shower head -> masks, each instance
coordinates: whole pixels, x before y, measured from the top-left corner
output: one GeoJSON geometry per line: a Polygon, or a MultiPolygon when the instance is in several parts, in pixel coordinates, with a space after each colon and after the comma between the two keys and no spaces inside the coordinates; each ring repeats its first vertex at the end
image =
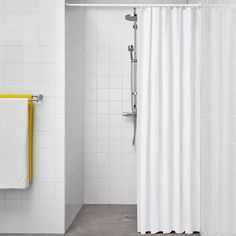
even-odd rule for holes
{"type": "Polygon", "coordinates": [[[130,58],[132,62],[134,59],[134,50],[135,50],[133,45],[129,45],[128,48],[129,53],[130,51],[130,58]]]}
{"type": "Polygon", "coordinates": [[[132,16],[129,14],[125,16],[125,19],[128,21],[137,22],[137,15],[136,14],[132,16]]]}
{"type": "Polygon", "coordinates": [[[132,45],[128,45],[128,50],[129,52],[133,52],[134,50],[134,46],[132,45]]]}

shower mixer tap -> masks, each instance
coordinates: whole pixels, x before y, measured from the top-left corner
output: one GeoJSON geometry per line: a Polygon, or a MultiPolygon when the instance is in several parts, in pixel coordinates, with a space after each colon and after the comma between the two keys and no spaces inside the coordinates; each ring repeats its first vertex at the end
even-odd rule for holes
{"type": "Polygon", "coordinates": [[[134,117],[135,115],[135,117],[138,115],[132,112],[124,112],[123,111],[122,116],[127,117],[134,117]]]}

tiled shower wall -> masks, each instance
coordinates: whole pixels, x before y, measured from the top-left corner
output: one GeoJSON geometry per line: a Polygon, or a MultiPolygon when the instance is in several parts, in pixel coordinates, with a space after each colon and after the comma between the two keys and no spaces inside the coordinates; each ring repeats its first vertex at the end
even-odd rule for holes
{"type": "Polygon", "coordinates": [[[132,136],[133,128],[131,119],[122,117],[122,111],[130,111],[130,63],[128,49],[128,45],[133,43],[133,32],[132,23],[125,21],[125,14],[132,14],[132,8],[127,9],[121,8],[91,8],[86,8],[85,15],[85,126],[84,135],[85,139],[84,152],[84,165],[85,177],[84,184],[84,203],[115,203],[126,204],[136,203],[136,161],[135,150],[132,144],[132,136]]]}
{"type": "Polygon", "coordinates": [[[35,104],[34,130],[34,168],[33,183],[28,190],[0,190],[0,233],[60,233],[64,232],[64,145],[64,42],[64,0],[0,0],[0,93],[22,93],[37,94],[41,93],[45,96],[42,103],[35,104]]]}
{"type": "Polygon", "coordinates": [[[66,66],[65,89],[65,146],[65,181],[66,193],[65,224],[67,230],[79,211],[83,203],[83,151],[84,145],[83,141],[84,115],[84,45],[84,19],[83,8],[66,8],[65,22],[66,36],[65,44],[66,54],[66,66]]]}

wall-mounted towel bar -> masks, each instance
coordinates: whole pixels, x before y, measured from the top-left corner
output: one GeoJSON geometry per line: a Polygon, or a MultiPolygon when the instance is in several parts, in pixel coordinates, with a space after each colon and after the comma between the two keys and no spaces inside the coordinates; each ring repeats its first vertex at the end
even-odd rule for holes
{"type": "Polygon", "coordinates": [[[10,98],[17,99],[28,99],[28,103],[29,107],[28,106],[29,112],[29,126],[28,130],[29,132],[28,136],[29,140],[29,148],[28,152],[29,160],[29,169],[28,167],[29,173],[29,183],[33,182],[32,181],[33,173],[32,159],[33,161],[33,102],[38,102],[42,101],[43,97],[43,95],[41,94],[37,95],[27,94],[0,94],[0,100],[1,98],[10,99],[10,98]]]}
{"type": "Polygon", "coordinates": [[[43,95],[41,94],[37,95],[33,95],[31,100],[30,98],[29,101],[38,102],[42,101],[43,99],[43,95]]]}

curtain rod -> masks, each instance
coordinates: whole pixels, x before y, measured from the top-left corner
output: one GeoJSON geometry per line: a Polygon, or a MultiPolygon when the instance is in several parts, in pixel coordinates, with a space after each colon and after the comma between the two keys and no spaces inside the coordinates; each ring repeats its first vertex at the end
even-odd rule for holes
{"type": "Polygon", "coordinates": [[[66,2],[66,6],[71,7],[156,7],[154,6],[159,7],[199,7],[203,5],[201,3],[193,4],[82,4],[70,3],[66,2]]]}

